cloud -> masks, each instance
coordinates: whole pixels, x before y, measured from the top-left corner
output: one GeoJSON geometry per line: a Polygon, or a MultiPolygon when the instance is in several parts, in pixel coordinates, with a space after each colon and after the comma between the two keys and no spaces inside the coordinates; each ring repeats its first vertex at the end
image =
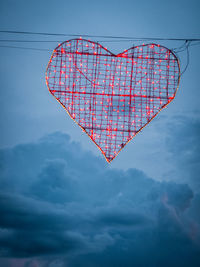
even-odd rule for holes
{"type": "Polygon", "coordinates": [[[195,117],[187,116],[177,116],[172,118],[169,124],[170,124],[165,141],[166,147],[165,145],[166,150],[169,154],[168,159],[171,163],[172,169],[167,175],[174,179],[185,182],[189,183],[194,191],[200,191],[200,181],[199,177],[200,169],[200,160],[199,162],[200,154],[200,138],[199,140],[200,132],[200,119],[195,117]]]}
{"type": "Polygon", "coordinates": [[[142,171],[135,169],[130,169],[126,171],[111,169],[104,160],[81,148],[80,144],[72,142],[69,136],[61,133],[56,133],[44,137],[36,143],[20,145],[10,149],[1,150],[0,157],[1,174],[0,187],[0,255],[5,266],[13,266],[13,262],[21,267],[30,266],[50,266],[54,267],[75,266],[189,266],[197,266],[200,262],[199,256],[200,250],[200,219],[198,215],[199,203],[199,195],[193,192],[187,184],[178,184],[174,182],[159,182],[149,177],[142,171]]]}
{"type": "Polygon", "coordinates": [[[59,209],[54,209],[46,203],[38,202],[28,198],[15,195],[10,195],[1,193],[0,200],[1,219],[0,224],[1,230],[0,234],[1,254],[2,256],[27,257],[38,255],[65,253],[72,249],[77,248],[82,244],[81,235],[71,232],[70,229],[72,229],[73,218],[74,217],[59,209]]]}

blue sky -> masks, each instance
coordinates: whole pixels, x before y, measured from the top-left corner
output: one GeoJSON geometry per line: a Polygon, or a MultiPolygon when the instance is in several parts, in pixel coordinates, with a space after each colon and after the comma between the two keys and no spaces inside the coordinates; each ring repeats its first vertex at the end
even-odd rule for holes
{"type": "MultiPolygon", "coordinates": [[[[45,71],[51,52],[1,48],[0,53],[1,98],[0,169],[1,173],[0,186],[0,244],[1,266],[10,267],[17,266],[21,267],[46,266],[54,267],[77,266],[189,266],[198,266],[200,262],[200,222],[199,211],[200,207],[199,156],[200,146],[199,63],[200,59],[199,46],[191,46],[190,51],[190,60],[188,68],[182,77],[177,95],[173,102],[165,109],[139,134],[128,144],[112,163],[108,165],[98,149],[70,118],[49,93],[45,83],[45,71]]],[[[42,32],[101,35],[148,37],[199,38],[199,16],[200,6],[199,1],[74,1],[27,1],[1,0],[0,5],[0,21],[2,30],[31,31],[42,32]]],[[[7,35],[2,33],[0,39],[51,40],[65,41],[67,38],[7,35]]],[[[126,42],[114,43],[110,42],[102,42],[109,50],[118,53],[138,43],[126,42]]],[[[15,44],[19,46],[46,48],[52,50],[56,47],[57,43],[33,44],[15,44]]],[[[163,41],[159,44],[172,48],[180,46],[181,42],[163,41]]],[[[186,61],[186,53],[180,53],[181,67],[184,68],[186,61]]],[[[91,38],[100,42],[106,40],[91,38]]]]}

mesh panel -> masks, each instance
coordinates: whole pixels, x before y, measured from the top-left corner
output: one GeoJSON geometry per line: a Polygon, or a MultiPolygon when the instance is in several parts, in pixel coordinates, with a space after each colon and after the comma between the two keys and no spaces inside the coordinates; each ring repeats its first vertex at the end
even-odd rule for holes
{"type": "Polygon", "coordinates": [[[46,75],[47,84],[50,91],[57,100],[65,107],[69,114],[90,137],[100,149],[109,163],[114,158],[125,145],[129,141],[164,107],[174,99],[179,80],[180,73],[178,60],[172,52],[165,47],[155,44],[150,44],[133,47],[117,55],[113,54],[99,44],[91,41],[80,39],[74,39],[63,43],[55,49],[49,62],[46,75]]]}

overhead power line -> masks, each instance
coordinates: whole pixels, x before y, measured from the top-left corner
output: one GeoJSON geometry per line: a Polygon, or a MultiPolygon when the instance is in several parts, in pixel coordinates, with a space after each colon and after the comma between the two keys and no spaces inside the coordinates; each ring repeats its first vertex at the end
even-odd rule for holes
{"type": "MultiPolygon", "coordinates": [[[[43,43],[54,42],[59,43],[64,42],[60,40],[55,41],[51,40],[52,41],[38,40],[0,40],[0,47],[5,48],[11,48],[22,49],[29,50],[46,51],[50,51],[50,52],[54,49],[49,49],[25,46],[20,46],[5,44],[6,45],[1,45],[1,43],[43,43]]],[[[192,46],[199,45],[200,45],[200,41],[196,42],[189,41],[185,41],[184,44],[179,47],[175,48],[173,48],[169,49],[176,53],[184,52],[187,49],[192,46]],[[186,42],[188,42],[187,46],[186,47],[186,42]]]]}
{"type": "MultiPolygon", "coordinates": [[[[54,43],[52,42],[56,43],[55,42],[59,43],[60,41],[60,43],[64,41],[62,40],[18,40],[14,39],[16,40],[10,39],[0,39],[0,42],[23,42],[27,43],[25,42],[30,43],[49,43],[47,42],[52,43],[50,42],[54,43]]],[[[133,42],[133,40],[131,40],[128,39],[124,40],[98,40],[98,42],[133,42]]],[[[143,41],[139,39],[138,40],[134,40],[135,41],[143,41]]]]}
{"type": "Polygon", "coordinates": [[[0,42],[15,42],[13,43],[17,42],[24,43],[22,42],[27,43],[44,43],[42,42],[47,43],[52,43],[50,42],[56,43],[61,42],[61,40],[57,41],[59,40],[20,40],[6,39],[0,39],[0,42]]]}
{"type": "Polygon", "coordinates": [[[118,39],[122,39],[127,40],[125,39],[138,40],[160,40],[179,41],[186,41],[184,40],[193,41],[200,41],[200,38],[169,38],[151,37],[131,37],[117,36],[113,36],[107,35],[109,36],[101,35],[94,35],[76,34],[58,33],[50,33],[40,32],[22,31],[18,31],[4,30],[0,30],[0,33],[18,34],[29,35],[34,35],[53,36],[63,36],[80,37],[80,36],[83,37],[103,38],[118,39]]]}
{"type": "MultiPolygon", "coordinates": [[[[23,46],[9,45],[9,43],[56,43],[61,43],[64,41],[60,40],[26,40],[20,39],[22,40],[10,39],[0,39],[0,47],[3,48],[11,48],[25,50],[40,51],[45,52],[43,51],[51,52],[52,50],[53,49],[40,48],[35,47],[23,46]],[[1,43],[8,43],[8,45],[1,45],[1,43]]],[[[200,39],[177,39],[183,41],[185,43],[178,47],[170,49],[178,56],[177,54],[182,52],[186,50],[187,52],[187,61],[186,65],[184,69],[181,73],[181,77],[186,70],[189,64],[189,47],[192,46],[196,45],[200,45],[200,39]]],[[[117,39],[110,41],[117,42],[128,41],[132,41],[129,36],[128,38],[130,39],[123,39],[127,37],[112,37],[113,38],[122,38],[121,40],[117,40],[117,39]]],[[[0,31],[0,33],[3,32],[25,34],[33,34],[30,32],[22,32],[4,31],[0,31]]],[[[176,39],[159,38],[155,39],[154,40],[175,40],[176,39]]],[[[43,35],[44,34],[46,35],[47,33],[32,33],[35,34],[39,34],[43,35]]],[[[153,40],[151,38],[146,38],[146,40],[153,40]]],[[[104,38],[111,38],[110,36],[108,37],[108,36],[104,38]]],[[[102,42],[110,42],[107,40],[102,42]]],[[[137,41],[142,41],[139,39],[137,39],[137,41]]],[[[54,34],[47,34],[50,35],[56,35],[54,34]]],[[[136,41],[136,39],[133,40],[136,41]]]]}
{"type": "Polygon", "coordinates": [[[21,49],[30,50],[45,51],[51,52],[53,50],[51,49],[46,49],[38,48],[28,47],[14,46],[4,45],[0,45],[0,47],[5,48],[12,48],[21,49]]]}

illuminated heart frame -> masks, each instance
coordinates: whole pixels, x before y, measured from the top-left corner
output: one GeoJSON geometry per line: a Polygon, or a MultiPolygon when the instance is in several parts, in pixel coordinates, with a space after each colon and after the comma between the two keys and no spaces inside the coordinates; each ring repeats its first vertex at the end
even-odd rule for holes
{"type": "Polygon", "coordinates": [[[66,41],[56,47],[53,52],[47,67],[46,74],[46,81],[49,91],[65,109],[69,115],[82,129],[92,140],[102,152],[108,162],[111,162],[134,136],[138,133],[164,108],[173,100],[176,94],[180,80],[180,67],[179,60],[173,52],[165,47],[158,44],[151,43],[133,47],[119,54],[115,55],[98,43],[80,38],[66,41]]]}

